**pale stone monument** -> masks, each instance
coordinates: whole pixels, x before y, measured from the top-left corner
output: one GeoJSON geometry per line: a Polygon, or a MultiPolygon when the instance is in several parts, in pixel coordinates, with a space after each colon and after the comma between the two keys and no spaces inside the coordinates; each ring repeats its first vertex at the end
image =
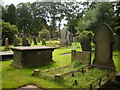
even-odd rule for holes
{"type": "Polygon", "coordinates": [[[105,24],[97,30],[95,34],[95,57],[93,63],[93,64],[97,65],[104,66],[112,68],[115,68],[114,61],[113,63],[112,56],[112,47],[114,42],[114,38],[112,30],[109,25],[105,24]]]}
{"type": "Polygon", "coordinates": [[[8,38],[5,38],[5,49],[9,49],[9,42],[8,38]]]}
{"type": "Polygon", "coordinates": [[[61,44],[66,44],[66,40],[67,30],[65,27],[61,30],[61,42],[60,40],[61,44]]]}

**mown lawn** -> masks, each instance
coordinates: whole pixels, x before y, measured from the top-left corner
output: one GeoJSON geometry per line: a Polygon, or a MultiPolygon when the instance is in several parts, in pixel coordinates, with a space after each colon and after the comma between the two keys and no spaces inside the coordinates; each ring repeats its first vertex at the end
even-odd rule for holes
{"type": "MultiPolygon", "coordinates": [[[[2,63],[2,88],[18,88],[18,87],[30,84],[34,84],[41,88],[65,88],[65,85],[62,84],[57,83],[48,79],[44,79],[31,76],[31,73],[32,75],[34,69],[37,69],[35,68],[42,70],[40,71],[44,71],[48,69],[59,67],[67,65],[70,65],[71,63],[71,55],[59,55],[61,54],[71,52],[71,50],[74,50],[72,49],[79,51],[77,50],[81,51],[81,49],[79,43],[73,43],[71,47],[65,47],[59,48],[55,50],[54,49],[53,56],[54,63],[51,63],[51,64],[40,67],[28,68],[21,69],[14,67],[10,65],[12,61],[13,60],[5,61],[0,62],[1,65],[2,63]]],[[[119,52],[114,52],[114,54],[113,59],[117,69],[118,71],[118,58],[117,53],[119,52]]],[[[93,52],[92,55],[92,59],[94,55],[94,54],[93,52]]],[[[38,46],[42,44],[41,43],[39,44],[38,45],[38,46]]],[[[66,86],[70,86],[68,85],[66,85],[66,86]]],[[[33,47],[33,44],[32,45],[33,47]]],[[[81,82],[82,84],[82,81],[81,82]]]]}

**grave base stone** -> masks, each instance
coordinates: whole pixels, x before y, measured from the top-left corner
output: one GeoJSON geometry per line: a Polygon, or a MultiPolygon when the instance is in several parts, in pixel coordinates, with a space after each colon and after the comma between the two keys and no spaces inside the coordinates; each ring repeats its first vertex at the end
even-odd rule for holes
{"type": "Polygon", "coordinates": [[[87,51],[81,51],[83,52],[79,51],[73,50],[71,52],[71,58],[72,62],[78,60],[82,62],[83,63],[87,64],[91,64],[91,52],[87,51]]]}

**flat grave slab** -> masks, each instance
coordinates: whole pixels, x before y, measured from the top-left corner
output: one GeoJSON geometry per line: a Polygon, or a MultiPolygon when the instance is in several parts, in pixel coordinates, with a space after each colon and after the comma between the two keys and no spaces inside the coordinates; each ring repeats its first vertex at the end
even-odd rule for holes
{"type": "Polygon", "coordinates": [[[2,57],[2,59],[0,61],[8,60],[13,59],[13,52],[11,51],[0,51],[0,57],[2,57]]]}
{"type": "Polygon", "coordinates": [[[12,47],[11,49],[13,50],[14,54],[14,62],[13,60],[12,65],[16,67],[21,68],[33,67],[40,66],[51,63],[52,61],[53,63],[52,56],[52,52],[55,51],[53,50],[57,48],[53,47],[39,46],[30,46],[32,47],[26,46],[22,46],[24,47],[12,47]]]}

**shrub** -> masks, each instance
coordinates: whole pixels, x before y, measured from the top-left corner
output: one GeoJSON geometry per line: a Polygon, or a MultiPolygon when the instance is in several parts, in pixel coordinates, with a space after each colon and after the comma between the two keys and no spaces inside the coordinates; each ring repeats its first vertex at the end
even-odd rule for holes
{"type": "Polygon", "coordinates": [[[42,39],[49,40],[50,38],[50,32],[44,27],[39,33],[42,39]]]}
{"type": "Polygon", "coordinates": [[[18,33],[18,27],[17,29],[16,25],[12,25],[8,22],[2,22],[2,41],[4,45],[4,41],[6,37],[7,38],[9,39],[9,43],[13,43],[13,41],[14,35],[18,33]]]}
{"type": "Polygon", "coordinates": [[[83,31],[83,32],[79,34],[80,39],[85,38],[90,38],[88,39],[93,40],[93,37],[94,35],[92,31],[83,31]]]}

